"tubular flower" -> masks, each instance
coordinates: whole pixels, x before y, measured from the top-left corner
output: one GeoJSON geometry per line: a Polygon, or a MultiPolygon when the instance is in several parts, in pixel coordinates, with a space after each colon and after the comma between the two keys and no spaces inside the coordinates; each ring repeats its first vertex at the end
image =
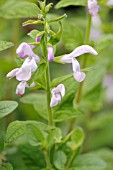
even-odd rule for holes
{"type": "Polygon", "coordinates": [[[48,61],[54,61],[54,54],[53,47],[52,46],[48,46],[47,51],[48,49],[48,61]]]}
{"type": "Polygon", "coordinates": [[[34,45],[30,45],[24,42],[23,43],[22,42],[18,48],[17,48],[16,52],[19,56],[19,57],[23,59],[24,58],[27,56],[31,58],[34,57],[37,63],[38,62],[40,61],[39,57],[31,50],[35,47],[34,45]]]}
{"type": "Polygon", "coordinates": [[[51,90],[52,97],[51,98],[50,107],[54,107],[55,106],[59,103],[61,102],[62,97],[64,97],[65,93],[65,86],[63,84],[59,84],[59,85],[51,90]]]}
{"type": "Polygon", "coordinates": [[[97,0],[88,0],[88,10],[90,14],[90,15],[95,16],[97,15],[99,10],[99,6],[97,2],[97,0]]]}
{"type": "Polygon", "coordinates": [[[76,49],[69,54],[64,55],[60,60],[62,61],[60,62],[68,63],[72,63],[72,67],[74,74],[75,81],[76,79],[78,82],[82,82],[85,78],[86,77],[85,73],[81,72],[80,69],[80,65],[79,63],[75,58],[81,55],[86,53],[90,53],[94,55],[97,55],[98,54],[91,46],[87,45],[83,45],[76,48],[76,49]]]}
{"type": "Polygon", "coordinates": [[[29,86],[26,81],[23,81],[19,83],[16,89],[16,94],[21,97],[22,97],[25,92],[25,88],[28,88],[36,86],[35,85],[35,83],[33,83],[29,86]]]}
{"type": "Polygon", "coordinates": [[[6,77],[8,78],[12,78],[12,77],[16,76],[16,79],[19,81],[28,81],[31,77],[31,73],[35,71],[36,71],[36,70],[38,67],[36,63],[34,58],[30,59],[31,58],[26,58],[26,59],[22,65],[21,68],[17,68],[8,73],[6,77]]]}

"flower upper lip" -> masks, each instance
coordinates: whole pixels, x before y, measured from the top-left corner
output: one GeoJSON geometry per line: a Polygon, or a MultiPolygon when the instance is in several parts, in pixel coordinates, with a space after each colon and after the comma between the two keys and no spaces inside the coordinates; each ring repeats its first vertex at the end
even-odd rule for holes
{"type": "Polygon", "coordinates": [[[76,79],[78,82],[82,82],[85,78],[86,77],[85,73],[80,71],[80,65],[78,61],[76,60],[76,56],[77,57],[83,54],[88,53],[95,55],[99,54],[90,46],[88,45],[83,45],[76,48],[76,49],[69,54],[64,55],[60,60],[65,63],[72,63],[72,67],[74,74],[75,81],[76,79]]]}

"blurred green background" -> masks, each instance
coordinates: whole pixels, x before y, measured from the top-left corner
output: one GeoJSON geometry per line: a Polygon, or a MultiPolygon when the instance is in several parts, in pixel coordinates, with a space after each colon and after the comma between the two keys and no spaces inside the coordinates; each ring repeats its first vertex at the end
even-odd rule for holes
{"type": "MultiPolygon", "coordinates": [[[[95,69],[93,74],[89,72],[86,79],[86,83],[84,85],[83,100],[80,106],[84,108],[83,114],[76,120],[75,126],[81,125],[84,130],[86,135],[86,139],[83,148],[83,152],[93,152],[104,158],[109,160],[109,167],[105,170],[112,170],[113,166],[113,151],[112,153],[113,145],[113,8],[109,8],[105,6],[101,6],[99,13],[101,23],[96,25],[96,20],[93,21],[92,27],[92,33],[90,41],[90,45],[91,45],[98,51],[99,55],[96,57],[88,56],[88,67],[93,66],[95,69]],[[100,35],[95,40],[93,39],[99,31],[100,35]],[[89,82],[89,86],[87,86],[87,82],[89,82]],[[97,33],[93,32],[94,29],[97,33]]],[[[35,18],[35,12],[29,11],[24,14],[24,6],[22,6],[17,10],[18,3],[22,1],[12,0],[0,0],[0,40],[4,40],[9,41],[14,43],[13,47],[2,52],[0,52],[0,100],[14,100],[19,102],[18,108],[12,113],[4,119],[1,120],[1,128],[6,129],[9,123],[15,120],[40,120],[46,122],[38,114],[32,105],[26,104],[21,103],[19,97],[15,94],[15,90],[18,82],[14,78],[10,80],[6,79],[6,74],[12,69],[17,67],[17,60],[16,49],[21,42],[29,42],[33,40],[27,35],[32,29],[41,29],[39,26],[33,25],[22,27],[22,23],[30,18],[35,18]]],[[[59,1],[55,0],[48,1],[47,2],[51,2],[54,4],[48,17],[49,18],[67,13],[67,18],[63,20],[63,31],[62,38],[60,42],[57,46],[55,56],[71,52],[73,50],[78,46],[84,44],[84,38],[86,29],[87,21],[87,10],[85,7],[73,6],[66,7],[64,8],[56,9],[55,6],[59,1]]],[[[5,152],[9,161],[13,163],[14,170],[29,170],[33,169],[29,167],[32,161],[34,164],[34,169],[35,170],[35,165],[38,166],[41,162],[43,157],[37,165],[37,160],[39,160],[38,156],[36,153],[41,151],[34,149],[30,146],[26,145],[24,139],[22,139],[17,141],[13,144],[8,145],[5,152]]],[[[64,75],[72,72],[71,65],[62,65],[54,63],[50,63],[51,75],[52,79],[56,77],[64,75]]],[[[57,124],[57,126],[60,126],[65,134],[69,126],[69,120],[57,124]]],[[[52,28],[54,31],[58,31],[58,24],[52,24],[52,28]]],[[[37,4],[37,0],[27,0],[24,2],[33,2],[37,4]]],[[[26,94],[31,92],[30,90],[26,90],[26,94]]],[[[82,62],[82,57],[79,57],[79,61],[82,62]]]]}

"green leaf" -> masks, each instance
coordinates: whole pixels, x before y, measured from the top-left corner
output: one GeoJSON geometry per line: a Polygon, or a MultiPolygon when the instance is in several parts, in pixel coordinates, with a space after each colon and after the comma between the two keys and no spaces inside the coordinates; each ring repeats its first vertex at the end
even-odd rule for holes
{"type": "Polygon", "coordinates": [[[41,63],[43,64],[39,64],[41,65],[39,66],[37,71],[34,76],[33,80],[36,84],[38,89],[46,89],[46,70],[47,64],[45,63],[41,63]]]}
{"type": "Polygon", "coordinates": [[[106,168],[103,170],[111,170],[113,166],[113,151],[110,149],[104,148],[106,149],[102,148],[104,149],[100,149],[93,152],[96,156],[98,156],[104,160],[107,164],[106,168]]]}
{"type": "Polygon", "coordinates": [[[39,32],[38,30],[33,30],[27,34],[29,35],[29,36],[35,40],[36,40],[36,37],[39,32]]]}
{"type": "Polygon", "coordinates": [[[62,26],[61,22],[58,23],[60,24],[59,31],[51,36],[49,40],[49,43],[53,45],[53,46],[57,44],[60,40],[62,35],[62,26]]]}
{"type": "Polygon", "coordinates": [[[45,146],[46,144],[46,148],[50,149],[53,145],[54,144],[58,143],[56,144],[61,143],[62,136],[62,132],[60,128],[53,127],[51,130],[51,127],[48,131],[47,130],[48,134],[46,138],[46,142],[45,146]]]}
{"type": "Polygon", "coordinates": [[[100,39],[99,38],[96,44],[96,47],[94,47],[98,50],[96,51],[101,51],[106,48],[112,44],[113,44],[113,34],[110,34],[102,36],[100,39]]]}
{"type": "Polygon", "coordinates": [[[5,50],[14,46],[15,45],[11,42],[4,41],[0,41],[0,51],[1,51],[5,50]]]}
{"type": "Polygon", "coordinates": [[[62,1],[58,2],[56,6],[54,7],[58,9],[59,8],[70,6],[72,5],[77,6],[87,6],[87,0],[60,0],[62,1]]]}
{"type": "Polygon", "coordinates": [[[18,105],[19,104],[15,101],[0,101],[0,118],[2,118],[6,116],[16,109],[18,105]]]}
{"type": "Polygon", "coordinates": [[[37,125],[36,127],[36,124],[27,123],[26,128],[26,132],[25,133],[27,134],[27,138],[30,144],[34,146],[37,146],[41,144],[44,140],[44,135],[40,129],[39,129],[37,125]]]}
{"type": "Polygon", "coordinates": [[[38,30],[33,30],[29,33],[27,34],[36,41],[36,37],[39,36],[41,36],[46,32],[44,31],[39,32],[38,30]]]}
{"type": "Polygon", "coordinates": [[[99,61],[96,65],[92,66],[94,67],[94,70],[90,72],[88,72],[84,83],[84,94],[88,93],[92,90],[98,85],[101,83],[102,83],[103,79],[107,69],[109,62],[110,61],[106,58],[105,57],[103,61],[103,59],[99,61]]]}
{"type": "Polygon", "coordinates": [[[21,25],[25,26],[34,24],[38,25],[36,24],[44,24],[44,22],[40,20],[30,20],[26,21],[21,25]]]}
{"type": "Polygon", "coordinates": [[[68,20],[70,19],[66,19],[63,23],[63,27],[67,29],[64,29],[64,31],[63,29],[62,40],[66,48],[67,49],[71,51],[72,50],[73,50],[78,46],[82,44],[83,44],[84,38],[83,29],[85,28],[79,24],[84,23],[85,26],[84,20],[83,19],[82,21],[80,17],[81,23],[79,23],[80,21],[79,22],[76,18],[76,20],[72,18],[73,19],[68,20]]]}
{"type": "Polygon", "coordinates": [[[40,43],[41,43],[42,53],[45,58],[47,53],[46,43],[46,39],[47,37],[45,33],[44,33],[41,38],[40,43]]]}
{"type": "MultiPolygon", "coordinates": [[[[22,170],[40,170],[45,167],[46,167],[46,164],[44,154],[42,150],[43,149],[39,149],[41,148],[37,146],[35,147],[34,147],[27,143],[24,144],[19,146],[19,149],[21,153],[20,157],[21,156],[24,162],[26,169],[23,168],[22,170]]],[[[20,170],[19,168],[18,170],[20,170]]]]}
{"type": "Polygon", "coordinates": [[[67,15],[65,14],[59,17],[55,18],[54,18],[48,21],[49,23],[56,22],[57,22],[67,17],[67,15]]]}
{"type": "Polygon", "coordinates": [[[21,136],[26,134],[26,129],[28,124],[32,126],[36,126],[38,128],[42,130],[47,128],[48,127],[44,124],[39,122],[33,121],[15,121],[11,123],[10,123],[7,130],[6,134],[6,138],[5,139],[6,143],[12,142],[13,141],[21,136]]]}
{"type": "Polygon", "coordinates": [[[64,152],[62,151],[57,151],[55,154],[53,159],[55,159],[53,161],[55,162],[53,162],[55,167],[60,170],[64,170],[64,166],[65,166],[67,159],[67,158],[64,152]]]}
{"type": "Polygon", "coordinates": [[[47,120],[48,120],[48,117],[47,104],[46,94],[42,93],[43,94],[39,93],[37,94],[29,94],[22,97],[21,100],[22,103],[31,104],[35,107],[34,108],[40,116],[47,120]]]}
{"type": "Polygon", "coordinates": [[[4,164],[1,168],[0,166],[0,170],[13,170],[13,168],[11,164],[9,163],[4,164]]]}
{"type": "Polygon", "coordinates": [[[9,1],[8,1],[1,7],[0,12],[0,17],[7,18],[5,19],[20,18],[25,18],[32,17],[36,17],[39,12],[38,7],[37,8],[36,4],[24,1],[25,0],[14,1],[16,0],[11,0],[9,1]]]}
{"type": "Polygon", "coordinates": [[[82,146],[84,139],[84,133],[82,129],[80,128],[76,128],[76,129],[72,131],[72,133],[70,137],[71,138],[69,142],[66,144],[73,150],[78,150],[76,149],[80,147],[81,146],[82,146]]]}
{"type": "Polygon", "coordinates": [[[106,163],[100,158],[97,156],[93,154],[84,154],[82,155],[77,157],[73,163],[72,167],[74,167],[71,169],[76,170],[102,170],[106,167],[106,163]]]}

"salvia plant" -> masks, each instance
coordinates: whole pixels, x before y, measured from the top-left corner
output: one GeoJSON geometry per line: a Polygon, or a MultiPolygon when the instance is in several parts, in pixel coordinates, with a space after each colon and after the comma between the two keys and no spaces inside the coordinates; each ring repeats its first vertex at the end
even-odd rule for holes
{"type": "MultiPolygon", "coordinates": [[[[29,42],[22,42],[16,49],[17,58],[16,59],[18,67],[13,69],[5,76],[9,79],[15,78],[18,82],[15,92],[20,98],[21,103],[31,104],[38,113],[40,121],[31,120],[23,121],[14,121],[10,123],[5,134],[1,132],[0,139],[0,170],[13,170],[13,165],[9,163],[10,161],[10,155],[7,160],[7,154],[16,153],[16,149],[11,146],[16,145],[21,151],[21,143],[24,143],[23,151],[28,170],[106,170],[107,164],[102,157],[93,153],[82,154],[85,150],[86,141],[89,140],[87,134],[88,129],[93,128],[99,123],[92,124],[88,127],[87,125],[89,123],[92,112],[100,108],[100,103],[93,103],[95,99],[94,93],[97,94],[100,89],[102,83],[100,80],[104,73],[108,65],[108,61],[102,61],[101,66],[103,69],[100,73],[100,65],[92,66],[92,63],[98,60],[100,49],[103,48],[98,42],[96,47],[96,34],[92,33],[93,22],[99,28],[95,31],[99,32],[99,36],[103,35],[99,29],[101,22],[99,14],[102,5],[109,6],[113,4],[112,0],[108,1],[102,0],[61,0],[56,6],[56,8],[65,7],[71,5],[80,6],[84,6],[87,14],[86,28],[84,32],[84,39],[81,44],[72,48],[74,49],[66,53],[58,55],[57,49],[57,45],[61,43],[62,34],[63,30],[68,29],[61,24],[68,18],[66,14],[57,17],[51,17],[50,12],[54,4],[45,1],[38,1],[38,5],[32,4],[37,16],[33,19],[28,20],[22,23],[23,28],[30,25],[36,25],[40,29],[33,29],[28,34],[29,38],[29,42]],[[52,79],[51,76],[50,65],[55,62],[63,67],[66,63],[70,65],[72,71],[70,74],[52,79]],[[31,162],[26,160],[27,154],[31,157],[32,163],[32,167],[30,166],[31,162]],[[88,120],[79,120],[81,127],[78,122],[79,116],[88,120]],[[68,122],[68,125],[63,126],[62,121],[68,122]],[[56,23],[58,30],[53,28],[56,23]],[[84,117],[85,113],[89,116],[84,117]],[[25,95],[27,90],[29,94],[25,95]],[[85,136],[84,129],[86,133],[85,136]]],[[[18,105],[18,103],[14,101],[0,101],[0,119],[12,112],[18,105]]],[[[12,43],[2,41],[0,44],[2,50],[2,44],[4,45],[4,49],[11,47],[12,43]]],[[[7,11],[5,16],[10,18],[13,14],[7,16],[7,11]]],[[[55,70],[52,70],[52,75],[54,74],[55,70]]],[[[29,3],[26,2],[26,8],[29,3]]],[[[68,43],[71,43],[69,38],[68,43]]],[[[96,98],[99,98],[98,94],[96,98]]],[[[26,168],[22,169],[26,170],[26,168]]]]}

